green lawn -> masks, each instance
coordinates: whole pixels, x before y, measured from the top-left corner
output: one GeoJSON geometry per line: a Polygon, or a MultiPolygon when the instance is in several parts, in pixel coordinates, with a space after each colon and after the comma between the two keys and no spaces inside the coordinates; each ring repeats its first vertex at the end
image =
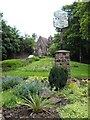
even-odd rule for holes
{"type": "Polygon", "coordinates": [[[90,78],[89,69],[90,65],[77,62],[70,61],[72,62],[70,62],[71,70],[71,75],[72,77],[81,78],[90,78]]]}
{"type": "MultiPolygon", "coordinates": [[[[22,77],[31,76],[39,76],[48,77],[50,70],[55,63],[54,62],[54,58],[46,57],[47,58],[40,59],[40,61],[33,62],[29,64],[26,66],[18,68],[17,69],[12,71],[4,72],[0,75],[4,76],[18,76],[22,77]]],[[[88,75],[88,68],[90,65],[88,66],[87,64],[83,64],[78,62],[74,62],[72,61],[70,62],[71,70],[71,75],[72,77],[81,78],[86,78],[90,77],[90,75],[88,75]]]]}

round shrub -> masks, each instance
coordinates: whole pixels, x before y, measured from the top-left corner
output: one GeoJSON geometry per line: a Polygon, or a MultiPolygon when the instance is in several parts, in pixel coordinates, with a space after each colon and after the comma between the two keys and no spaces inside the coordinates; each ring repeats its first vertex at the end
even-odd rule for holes
{"type": "Polygon", "coordinates": [[[6,90],[14,87],[19,84],[23,81],[23,79],[15,76],[9,76],[2,79],[2,90],[6,90]]]}
{"type": "Polygon", "coordinates": [[[65,69],[59,66],[57,66],[55,65],[51,70],[48,78],[51,88],[56,87],[56,90],[63,88],[66,84],[68,76],[68,71],[65,69]]]}
{"type": "Polygon", "coordinates": [[[25,65],[25,61],[18,59],[13,59],[9,60],[5,60],[0,63],[2,67],[2,71],[7,71],[14,70],[19,67],[21,67],[25,65]]]}

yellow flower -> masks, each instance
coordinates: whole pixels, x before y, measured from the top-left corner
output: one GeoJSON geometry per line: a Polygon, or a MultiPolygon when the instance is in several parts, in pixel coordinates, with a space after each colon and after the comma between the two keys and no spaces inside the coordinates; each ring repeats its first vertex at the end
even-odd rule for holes
{"type": "Polygon", "coordinates": [[[39,80],[39,77],[37,76],[36,75],[35,80],[39,80]]]}
{"type": "Polygon", "coordinates": [[[85,82],[85,80],[82,80],[82,82],[85,82]]]}
{"type": "Polygon", "coordinates": [[[71,89],[74,88],[78,87],[76,86],[78,85],[74,82],[71,82],[69,86],[71,89]]]}
{"type": "Polygon", "coordinates": [[[88,83],[88,79],[86,79],[85,82],[88,83]]]}
{"type": "Polygon", "coordinates": [[[28,79],[27,78],[26,83],[29,83],[31,81],[28,79]]]}
{"type": "Polygon", "coordinates": [[[86,80],[82,80],[82,82],[87,83],[90,81],[87,79],[86,80]]]}

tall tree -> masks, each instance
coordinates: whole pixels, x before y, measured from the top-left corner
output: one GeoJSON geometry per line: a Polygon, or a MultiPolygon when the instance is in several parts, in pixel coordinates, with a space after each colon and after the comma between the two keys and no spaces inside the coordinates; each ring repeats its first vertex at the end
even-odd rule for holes
{"type": "Polygon", "coordinates": [[[0,18],[2,26],[2,32],[1,30],[2,38],[2,57],[3,61],[5,59],[15,58],[17,55],[21,55],[22,53],[24,54],[28,54],[26,53],[31,54],[32,54],[34,50],[34,45],[35,41],[34,38],[30,37],[29,35],[25,35],[25,38],[24,36],[20,36],[19,29],[18,31],[16,27],[12,27],[5,22],[5,19],[4,21],[2,17],[2,19],[0,18]]]}
{"type": "Polygon", "coordinates": [[[55,56],[55,52],[60,49],[61,49],[60,42],[60,34],[54,34],[54,37],[51,41],[49,51],[51,55],[51,56],[55,56]]]}
{"type": "Polygon", "coordinates": [[[64,48],[70,50],[71,52],[71,59],[74,60],[82,62],[89,62],[87,61],[88,59],[88,50],[87,46],[88,42],[87,44],[88,40],[87,42],[88,38],[88,25],[89,21],[88,20],[88,16],[89,12],[87,6],[90,6],[88,3],[89,2],[75,2],[71,5],[67,5],[63,7],[63,10],[68,12],[68,18],[69,16],[68,22],[69,20],[69,25],[67,29],[64,32],[64,48]]]}
{"type": "Polygon", "coordinates": [[[34,33],[33,32],[32,37],[35,41],[37,37],[37,35],[38,34],[34,33]]]}
{"type": "Polygon", "coordinates": [[[3,19],[2,21],[2,57],[3,59],[12,58],[18,51],[19,53],[19,45],[20,41],[19,38],[18,29],[17,31],[15,27],[13,28],[6,24],[6,23],[3,19]]]}
{"type": "Polygon", "coordinates": [[[32,36],[31,38],[27,33],[24,38],[23,36],[21,39],[20,48],[23,53],[33,54],[35,47],[34,49],[35,45],[35,40],[32,36]]]}

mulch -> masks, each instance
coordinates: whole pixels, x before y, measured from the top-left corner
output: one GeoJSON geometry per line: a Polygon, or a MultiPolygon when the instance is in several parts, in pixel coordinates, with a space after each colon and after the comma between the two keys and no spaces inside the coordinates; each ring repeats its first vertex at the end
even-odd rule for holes
{"type": "Polygon", "coordinates": [[[65,99],[62,97],[57,97],[59,98],[56,97],[55,99],[55,97],[51,99],[53,102],[56,101],[55,104],[50,108],[46,110],[49,112],[43,111],[38,113],[34,113],[28,106],[19,106],[15,108],[9,108],[3,107],[2,110],[2,114],[4,118],[1,120],[30,120],[34,119],[39,120],[48,120],[46,119],[55,120],[60,120],[60,116],[58,114],[56,110],[57,107],[60,107],[60,104],[65,105],[71,103],[66,99],[65,99]]]}

